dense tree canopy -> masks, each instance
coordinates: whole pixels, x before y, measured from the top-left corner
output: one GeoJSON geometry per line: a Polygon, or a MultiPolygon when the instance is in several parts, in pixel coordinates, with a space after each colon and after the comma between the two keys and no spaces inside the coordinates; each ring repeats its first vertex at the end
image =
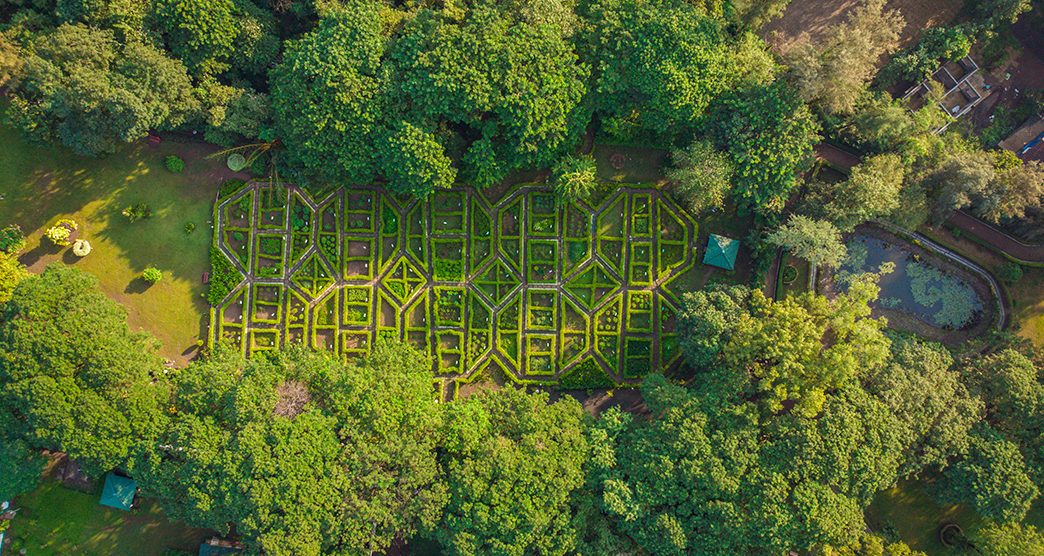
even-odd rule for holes
{"type": "Polygon", "coordinates": [[[197,108],[198,102],[192,94],[192,84],[183,64],[166,56],[164,52],[146,43],[131,40],[120,44],[110,31],[100,30],[79,24],[66,24],[37,38],[25,59],[17,88],[11,91],[10,111],[16,124],[36,139],[60,141],[79,153],[93,155],[112,152],[118,144],[143,138],[151,128],[171,129],[183,123],[197,108]]]}
{"type": "Polygon", "coordinates": [[[235,523],[238,531],[267,554],[316,554],[342,551],[353,553],[385,550],[398,534],[412,534],[418,526],[432,527],[445,498],[434,453],[442,414],[431,394],[431,364],[414,350],[400,343],[378,344],[368,358],[345,366],[326,354],[298,351],[255,357],[248,361],[225,351],[189,367],[178,376],[175,406],[179,409],[171,427],[138,466],[146,487],[158,494],[170,512],[195,524],[220,529],[235,523]]]}
{"type": "Polygon", "coordinates": [[[546,394],[527,394],[521,390],[510,387],[495,391],[482,392],[453,405],[448,409],[446,437],[442,458],[451,497],[435,536],[451,554],[565,554],[574,547],[576,534],[569,505],[572,493],[584,483],[583,469],[588,456],[588,446],[584,433],[586,418],[579,404],[568,396],[549,404],[546,394]]]}
{"type": "Polygon", "coordinates": [[[98,291],[96,278],[81,271],[55,263],[39,275],[26,278],[18,284],[0,319],[0,414],[6,415],[9,432],[21,434],[32,446],[68,452],[94,476],[123,464],[142,443],[156,437],[166,421],[158,403],[166,391],[163,381],[158,378],[161,366],[150,337],[128,331],[125,310],[98,291]]]}

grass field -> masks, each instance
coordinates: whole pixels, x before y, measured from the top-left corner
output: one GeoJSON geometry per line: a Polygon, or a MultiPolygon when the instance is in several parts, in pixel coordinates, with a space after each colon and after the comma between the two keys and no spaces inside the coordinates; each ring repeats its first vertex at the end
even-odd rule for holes
{"type": "Polygon", "coordinates": [[[967,533],[982,524],[982,520],[971,510],[962,506],[941,506],[927,493],[923,484],[919,482],[901,482],[895,487],[880,493],[867,511],[868,524],[876,531],[880,531],[884,528],[894,528],[899,537],[913,549],[922,551],[931,556],[945,556],[959,554],[957,550],[948,548],[939,541],[938,532],[942,525],[948,523],[956,523],[967,533]]]}
{"type": "Polygon", "coordinates": [[[127,555],[142,556],[161,555],[167,548],[195,552],[202,541],[214,535],[212,531],[190,528],[182,523],[166,519],[156,504],[139,500],[139,506],[130,513],[98,505],[98,493],[86,493],[66,488],[56,481],[47,481],[33,492],[17,499],[14,507],[19,509],[18,515],[11,523],[9,534],[12,539],[12,553],[17,554],[20,549],[33,556],[60,556],[74,555],[94,556],[127,555]]]}
{"type": "Polygon", "coordinates": [[[162,355],[183,364],[206,326],[206,306],[200,295],[204,290],[200,275],[208,269],[208,249],[211,239],[211,205],[216,188],[228,172],[220,160],[204,159],[210,148],[195,144],[132,145],[111,156],[100,159],[83,158],[57,147],[40,147],[27,142],[15,131],[0,126],[0,209],[0,224],[18,223],[30,239],[21,259],[34,273],[59,260],[96,275],[105,294],[127,307],[131,328],[148,330],[162,342],[162,355]],[[94,250],[81,260],[73,256],[68,248],[58,249],[40,237],[58,218],[71,218],[79,224],[79,237],[89,240],[94,250]],[[120,213],[127,205],[146,202],[155,214],[149,219],[131,223],[120,213]],[[163,158],[175,152],[187,161],[185,172],[175,175],[164,168],[163,158]],[[148,264],[163,270],[164,277],[159,283],[149,288],[138,276],[148,264]],[[188,235],[184,226],[191,221],[196,228],[188,235]]]}

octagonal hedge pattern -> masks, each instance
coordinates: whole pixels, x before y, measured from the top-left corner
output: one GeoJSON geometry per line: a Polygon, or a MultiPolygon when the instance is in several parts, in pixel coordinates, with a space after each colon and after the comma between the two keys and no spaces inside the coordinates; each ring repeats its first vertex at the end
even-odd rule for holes
{"type": "Polygon", "coordinates": [[[546,185],[523,184],[497,193],[464,188],[438,192],[425,201],[395,197],[378,188],[344,188],[317,200],[301,189],[257,182],[218,202],[217,245],[241,272],[243,280],[212,313],[211,340],[225,340],[251,354],[297,342],[351,357],[365,355],[379,336],[404,338],[432,355],[435,372],[444,382],[458,384],[492,372],[520,383],[553,383],[574,370],[604,375],[616,383],[632,383],[653,369],[670,368],[679,362],[676,316],[682,291],[690,287],[696,264],[697,223],[666,195],[651,187],[621,187],[591,206],[581,203],[560,204],[546,185]]]}

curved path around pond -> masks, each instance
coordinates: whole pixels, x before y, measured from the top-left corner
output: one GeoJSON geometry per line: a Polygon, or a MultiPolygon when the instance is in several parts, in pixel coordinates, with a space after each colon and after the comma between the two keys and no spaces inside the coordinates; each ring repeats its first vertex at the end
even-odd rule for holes
{"type": "Polygon", "coordinates": [[[897,236],[905,239],[917,241],[921,247],[938,254],[956,263],[982,278],[989,286],[996,305],[997,317],[994,321],[994,326],[998,331],[1002,330],[1007,326],[1008,320],[1007,304],[1001,287],[994,277],[982,267],[966,258],[938,244],[919,233],[908,231],[884,222],[875,222],[876,225],[897,236]]]}

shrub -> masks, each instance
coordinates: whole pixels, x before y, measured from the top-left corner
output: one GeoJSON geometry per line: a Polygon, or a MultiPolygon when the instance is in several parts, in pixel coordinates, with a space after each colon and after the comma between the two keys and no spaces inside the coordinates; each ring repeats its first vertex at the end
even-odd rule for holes
{"type": "Polygon", "coordinates": [[[150,218],[152,214],[151,208],[146,203],[137,203],[139,204],[125,207],[121,213],[124,216],[132,223],[138,220],[150,218]]]}
{"type": "Polygon", "coordinates": [[[210,250],[211,268],[211,273],[207,295],[208,302],[216,308],[241,280],[241,276],[236,268],[217,247],[212,246],[210,250]]]}
{"type": "Polygon", "coordinates": [[[783,269],[782,280],[783,284],[788,285],[792,283],[797,279],[798,275],[798,271],[796,267],[792,265],[788,265],[783,269]]]}
{"type": "Polygon", "coordinates": [[[558,388],[569,390],[585,390],[603,388],[614,388],[616,385],[615,381],[605,373],[599,365],[593,360],[589,358],[560,378],[558,388]]]}
{"type": "Polygon", "coordinates": [[[184,170],[185,166],[184,160],[179,157],[175,155],[170,155],[165,158],[164,163],[166,167],[170,172],[175,173],[180,173],[184,170]]]}
{"type": "Polygon", "coordinates": [[[591,155],[579,155],[577,156],[567,156],[556,164],[552,171],[552,185],[561,200],[565,201],[588,200],[597,187],[596,163],[591,155]]]}
{"type": "Polygon", "coordinates": [[[55,245],[65,247],[71,244],[70,238],[72,232],[78,229],[78,225],[73,220],[67,219],[60,219],[57,223],[45,232],[45,236],[55,245]]]}
{"type": "Polygon", "coordinates": [[[12,224],[0,229],[0,251],[10,254],[15,254],[19,252],[25,247],[26,239],[24,234],[17,224],[12,224]]]}
{"type": "Polygon", "coordinates": [[[184,230],[186,234],[191,234],[196,229],[196,225],[191,222],[189,222],[184,225],[184,230]]]}
{"type": "Polygon", "coordinates": [[[239,179],[229,179],[222,183],[219,190],[219,198],[224,199],[236,193],[246,185],[246,181],[239,179]]]}
{"type": "Polygon", "coordinates": [[[1009,284],[1013,284],[1019,281],[1023,276],[1024,272],[1022,266],[1014,262],[1005,262],[998,270],[998,276],[1005,282],[1009,284]]]}
{"type": "Polygon", "coordinates": [[[235,172],[241,171],[247,167],[247,159],[240,153],[233,153],[228,156],[226,163],[229,169],[235,172]]]}
{"type": "Polygon", "coordinates": [[[162,279],[162,272],[158,269],[152,266],[147,266],[143,271],[141,276],[143,280],[144,280],[150,284],[154,284],[158,282],[162,279]]]}
{"type": "Polygon", "coordinates": [[[90,243],[87,240],[77,239],[73,245],[72,250],[73,254],[79,257],[85,257],[91,252],[92,248],[90,243]]]}

